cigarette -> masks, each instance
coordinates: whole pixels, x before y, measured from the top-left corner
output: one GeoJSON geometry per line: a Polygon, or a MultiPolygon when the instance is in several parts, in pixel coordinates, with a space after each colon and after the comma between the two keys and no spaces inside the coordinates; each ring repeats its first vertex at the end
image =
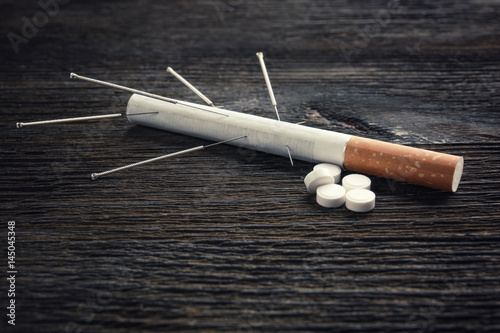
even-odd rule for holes
{"type": "Polygon", "coordinates": [[[229,144],[290,158],[311,162],[336,164],[349,170],[451,192],[455,192],[459,185],[463,169],[463,157],[379,141],[272,119],[237,112],[214,107],[170,99],[166,101],[134,93],[127,104],[127,117],[132,123],[191,136],[212,141],[221,141],[244,135],[244,139],[228,142],[229,144]]]}

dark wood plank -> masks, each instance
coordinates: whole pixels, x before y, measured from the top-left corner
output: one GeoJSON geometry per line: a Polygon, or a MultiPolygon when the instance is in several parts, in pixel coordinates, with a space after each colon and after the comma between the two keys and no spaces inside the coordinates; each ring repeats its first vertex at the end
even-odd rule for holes
{"type": "MultiPolygon", "coordinates": [[[[1,44],[0,80],[2,108],[0,202],[2,221],[2,253],[6,254],[7,221],[16,220],[16,328],[6,324],[7,280],[2,278],[2,330],[25,332],[153,332],[318,331],[359,332],[492,332],[500,330],[499,227],[499,191],[500,145],[498,16],[500,7],[497,1],[370,1],[361,5],[344,1],[146,1],[70,2],[62,6],[16,54],[6,37],[1,44]],[[263,51],[283,120],[306,121],[312,126],[465,156],[466,167],[459,192],[452,194],[372,177],[373,188],[377,195],[377,208],[368,214],[356,214],[344,209],[323,210],[305,189],[303,179],[314,165],[298,161],[294,167],[284,158],[223,145],[91,182],[90,173],[206,143],[194,138],[133,125],[122,119],[53,126],[15,128],[15,122],[124,112],[129,94],[68,79],[70,71],[197,103],[196,96],[164,72],[171,65],[219,105],[238,111],[274,118],[255,52],[263,51]]],[[[19,1],[0,4],[2,36],[12,32],[22,35],[23,16],[30,20],[41,8],[34,2],[19,1]]],[[[7,277],[5,256],[2,276],[7,277]]]]}

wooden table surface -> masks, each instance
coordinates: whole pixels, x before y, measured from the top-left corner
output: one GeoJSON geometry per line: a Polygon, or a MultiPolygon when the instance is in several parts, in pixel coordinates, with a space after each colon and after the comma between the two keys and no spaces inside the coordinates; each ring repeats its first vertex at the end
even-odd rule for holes
{"type": "Polygon", "coordinates": [[[317,0],[257,1],[242,0],[186,1],[46,1],[44,7],[35,1],[1,1],[0,113],[1,139],[0,188],[2,268],[0,332],[14,332],[442,332],[500,332],[500,132],[500,19],[500,2],[493,0],[428,1],[388,0],[358,2],[317,0]],[[173,98],[204,103],[164,70],[170,65],[214,101],[228,109],[275,118],[255,52],[263,51],[282,119],[321,128],[464,156],[465,168],[462,183],[454,194],[371,177],[377,197],[377,207],[367,215],[320,207],[304,188],[303,179],[314,165],[298,161],[291,167],[289,159],[225,145],[118,173],[92,182],[89,174],[209,142],[193,138],[134,125],[123,119],[16,128],[16,122],[125,112],[130,94],[68,78],[71,72],[134,87],[173,98]],[[15,220],[15,285],[9,282],[7,223],[15,220]],[[15,326],[10,325],[7,306],[15,300],[15,326]],[[16,296],[7,296],[14,285],[16,296]]]}

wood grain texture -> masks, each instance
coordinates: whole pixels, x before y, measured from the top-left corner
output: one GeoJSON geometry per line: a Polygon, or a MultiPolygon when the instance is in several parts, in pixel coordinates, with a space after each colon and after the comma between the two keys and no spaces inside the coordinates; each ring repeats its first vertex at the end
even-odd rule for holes
{"type": "MultiPolygon", "coordinates": [[[[72,1],[62,6],[16,54],[6,36],[1,42],[0,83],[1,126],[0,197],[2,228],[1,331],[14,332],[426,332],[495,332],[500,330],[500,189],[499,34],[500,4],[495,0],[425,1],[368,1],[361,4],[344,1],[152,1],[72,1]],[[263,51],[282,119],[292,122],[306,121],[312,126],[464,156],[464,178],[457,192],[452,194],[372,177],[373,188],[377,195],[377,207],[370,214],[356,214],[343,209],[322,209],[306,190],[302,180],[314,165],[297,161],[292,168],[287,159],[224,145],[92,181],[89,174],[206,143],[197,139],[132,125],[124,119],[17,129],[16,122],[123,112],[130,94],[68,79],[70,71],[197,103],[199,99],[164,71],[170,65],[217,104],[232,110],[274,117],[258,62],[257,51],[263,51]],[[16,282],[17,326],[6,325],[6,237],[9,220],[16,220],[16,282]]],[[[30,20],[41,8],[33,1],[1,2],[1,35],[22,34],[23,16],[30,20]]]]}

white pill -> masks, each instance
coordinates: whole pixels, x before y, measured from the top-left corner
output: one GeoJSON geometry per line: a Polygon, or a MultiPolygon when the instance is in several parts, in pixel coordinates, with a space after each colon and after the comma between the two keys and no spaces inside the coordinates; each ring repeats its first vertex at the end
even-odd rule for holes
{"type": "Polygon", "coordinates": [[[314,167],[314,170],[321,169],[325,169],[329,171],[334,178],[335,183],[339,183],[341,178],[341,169],[339,166],[332,164],[326,163],[322,163],[317,165],[314,167]]]}
{"type": "Polygon", "coordinates": [[[306,186],[308,191],[311,193],[315,193],[317,188],[322,185],[331,184],[335,183],[334,182],[334,178],[333,177],[328,170],[322,169],[317,169],[319,170],[314,170],[312,171],[305,177],[304,182],[306,186]]]}
{"type": "Polygon", "coordinates": [[[375,208],[375,197],[376,199],[375,193],[369,190],[365,189],[355,189],[347,192],[346,195],[345,202],[346,208],[352,211],[357,212],[369,212],[375,208]]]}
{"type": "Polygon", "coordinates": [[[331,208],[336,208],[341,206],[345,203],[345,199],[346,191],[343,187],[337,184],[326,184],[328,185],[323,185],[317,188],[317,194],[316,199],[318,204],[324,207],[331,208]]]}
{"type": "Polygon", "coordinates": [[[357,189],[363,189],[370,190],[371,184],[371,179],[366,176],[359,174],[350,174],[352,175],[345,176],[342,180],[342,185],[346,190],[348,193],[350,190],[357,189]]]}

